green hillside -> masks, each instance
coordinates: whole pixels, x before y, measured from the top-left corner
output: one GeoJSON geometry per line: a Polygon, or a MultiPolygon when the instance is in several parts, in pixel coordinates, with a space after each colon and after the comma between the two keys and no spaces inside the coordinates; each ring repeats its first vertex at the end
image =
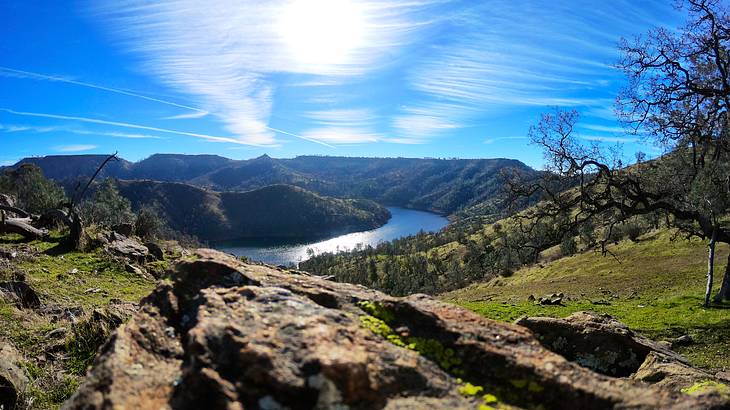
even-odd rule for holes
{"type": "MultiPolygon", "coordinates": [[[[441,295],[442,299],[465,307],[493,319],[511,321],[523,315],[564,317],[576,311],[588,310],[611,314],[631,327],[653,338],[669,340],[687,334],[693,338],[694,344],[676,348],[695,364],[713,370],[728,370],[730,362],[726,354],[727,340],[730,335],[730,305],[724,304],[705,309],[701,307],[705,284],[707,247],[705,242],[680,238],[673,240],[670,231],[660,230],[640,237],[637,243],[626,240],[610,248],[615,257],[603,256],[599,252],[591,251],[523,268],[508,277],[500,277],[441,295]],[[550,306],[536,304],[529,299],[531,295],[537,298],[554,293],[564,293],[563,305],[550,306]]],[[[719,246],[716,262],[717,275],[724,271],[729,250],[727,246],[719,246]]]]}

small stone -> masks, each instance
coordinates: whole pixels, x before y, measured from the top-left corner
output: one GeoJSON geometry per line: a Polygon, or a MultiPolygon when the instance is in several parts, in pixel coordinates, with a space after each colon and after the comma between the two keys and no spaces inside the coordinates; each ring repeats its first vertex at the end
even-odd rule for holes
{"type": "Polygon", "coordinates": [[[60,339],[64,338],[68,330],[64,327],[59,327],[48,332],[45,336],[48,339],[60,339]]]}
{"type": "Polygon", "coordinates": [[[682,335],[674,340],[672,344],[674,346],[687,346],[693,344],[694,341],[690,335],[682,335]]]}

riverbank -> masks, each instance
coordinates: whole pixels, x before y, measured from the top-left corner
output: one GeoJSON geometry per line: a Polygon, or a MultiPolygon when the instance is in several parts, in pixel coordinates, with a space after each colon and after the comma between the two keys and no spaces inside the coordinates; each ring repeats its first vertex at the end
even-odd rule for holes
{"type": "Polygon", "coordinates": [[[329,252],[336,252],[348,249],[353,249],[360,244],[364,246],[374,246],[381,242],[388,241],[401,237],[415,234],[421,231],[432,232],[437,231],[448,225],[449,221],[446,217],[434,213],[396,207],[386,207],[392,216],[384,225],[376,229],[336,236],[328,239],[318,239],[295,242],[281,240],[277,241],[265,240],[249,240],[220,242],[212,245],[216,249],[239,256],[244,256],[252,260],[265,262],[274,265],[283,265],[296,264],[307,259],[313,255],[329,252]]]}

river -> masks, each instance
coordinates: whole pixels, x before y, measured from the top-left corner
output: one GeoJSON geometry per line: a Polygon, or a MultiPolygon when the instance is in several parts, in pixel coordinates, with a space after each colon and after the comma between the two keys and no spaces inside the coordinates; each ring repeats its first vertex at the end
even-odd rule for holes
{"type": "Polygon", "coordinates": [[[241,240],[216,243],[214,247],[222,251],[275,265],[283,265],[296,264],[309,258],[308,249],[312,250],[315,254],[353,249],[358,244],[375,246],[379,243],[414,234],[422,230],[428,232],[438,231],[449,223],[446,217],[432,213],[395,207],[388,207],[392,217],[386,224],[379,228],[362,232],[357,232],[317,241],[302,241],[295,243],[283,241],[241,240]]]}

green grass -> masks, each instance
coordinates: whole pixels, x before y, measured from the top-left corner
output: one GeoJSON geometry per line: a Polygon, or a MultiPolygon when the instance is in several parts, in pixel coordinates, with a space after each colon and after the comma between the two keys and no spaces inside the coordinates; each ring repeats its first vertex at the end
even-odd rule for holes
{"type": "MultiPolygon", "coordinates": [[[[137,302],[154,288],[155,282],[125,271],[125,266],[100,250],[85,253],[72,250],[65,243],[63,234],[54,231],[48,241],[25,241],[17,235],[0,235],[0,249],[18,251],[18,256],[7,269],[0,267],[0,280],[14,279],[21,275],[36,290],[44,306],[56,306],[60,308],[81,308],[85,314],[77,325],[72,326],[68,321],[51,322],[50,317],[29,309],[20,309],[0,299],[0,340],[7,340],[19,350],[28,361],[23,365],[32,382],[23,397],[25,408],[55,409],[74,392],[86,367],[92,360],[98,346],[106,337],[110,331],[107,324],[92,323],[87,316],[96,309],[106,307],[112,299],[128,302],[137,302]],[[55,343],[65,344],[65,358],[51,362],[42,360],[47,349],[55,343]],[[64,327],[68,330],[66,340],[48,340],[47,333],[59,327],[64,327]]],[[[165,262],[157,262],[153,268],[160,270],[166,268],[165,262]]]]}
{"type": "MultiPolygon", "coordinates": [[[[730,369],[730,357],[727,353],[727,346],[730,339],[730,304],[717,304],[707,309],[702,307],[705,282],[707,246],[702,241],[671,240],[670,232],[662,231],[645,236],[637,243],[626,241],[610,248],[615,257],[589,252],[522,269],[509,278],[501,277],[442,295],[442,299],[463,306],[489,318],[502,321],[512,321],[523,315],[563,317],[577,311],[589,310],[613,315],[630,327],[658,340],[675,338],[684,334],[690,334],[696,343],[676,349],[695,365],[713,371],[730,369]],[[563,306],[540,306],[527,300],[530,295],[537,297],[562,292],[567,296],[563,306]]],[[[720,246],[717,254],[715,290],[719,287],[728,253],[728,246],[720,246]]]]}

